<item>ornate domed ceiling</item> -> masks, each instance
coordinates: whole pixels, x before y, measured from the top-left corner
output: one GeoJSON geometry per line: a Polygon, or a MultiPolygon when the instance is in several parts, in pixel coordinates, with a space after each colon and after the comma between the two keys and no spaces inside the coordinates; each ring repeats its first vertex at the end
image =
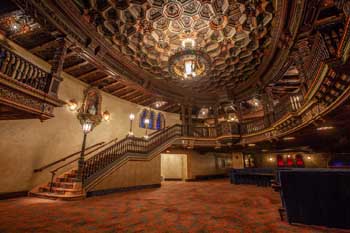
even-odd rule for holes
{"type": "Polygon", "coordinates": [[[113,47],[140,68],[152,74],[155,79],[162,79],[181,87],[190,87],[200,92],[213,92],[245,81],[257,70],[263,59],[264,49],[268,47],[271,41],[271,26],[274,14],[272,2],[268,0],[253,1],[235,0],[204,0],[200,1],[192,0],[182,0],[178,1],[166,0],[134,0],[130,1],[122,0],[117,1],[97,0],[90,0],[89,4],[85,4],[85,15],[93,24],[98,32],[113,44],[113,47]],[[186,40],[190,40],[194,43],[192,49],[208,56],[210,71],[200,78],[191,81],[187,80],[176,79],[169,66],[169,61],[176,52],[183,47],[186,40]]]}

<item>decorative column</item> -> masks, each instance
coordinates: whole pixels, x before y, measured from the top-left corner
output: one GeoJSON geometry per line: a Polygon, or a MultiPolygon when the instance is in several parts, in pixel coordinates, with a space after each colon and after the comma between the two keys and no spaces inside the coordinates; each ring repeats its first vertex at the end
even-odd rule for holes
{"type": "Polygon", "coordinates": [[[215,104],[213,108],[214,112],[215,124],[215,136],[219,136],[219,118],[218,120],[219,116],[219,105],[217,104],[215,104]]]}
{"type": "Polygon", "coordinates": [[[189,136],[193,136],[192,127],[192,107],[190,104],[187,108],[188,120],[188,134],[189,136]]]}
{"type": "Polygon", "coordinates": [[[61,75],[63,68],[64,60],[67,52],[68,44],[65,38],[66,37],[60,37],[56,39],[58,41],[58,45],[55,51],[52,64],[50,76],[51,76],[51,80],[50,84],[47,89],[49,95],[56,96],[58,92],[60,83],[63,79],[62,79],[61,75]]]}
{"type": "Polygon", "coordinates": [[[187,128],[186,110],[186,107],[183,103],[181,106],[181,113],[182,127],[183,135],[186,136],[188,135],[187,128]]]}

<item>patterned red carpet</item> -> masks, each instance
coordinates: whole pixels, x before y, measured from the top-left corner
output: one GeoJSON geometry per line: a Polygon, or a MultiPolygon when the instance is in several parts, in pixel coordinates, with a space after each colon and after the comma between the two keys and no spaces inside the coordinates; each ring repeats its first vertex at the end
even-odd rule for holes
{"type": "Polygon", "coordinates": [[[217,181],[194,182],[172,182],[164,183],[161,188],[113,194],[105,196],[93,197],[82,201],[72,202],[61,202],[31,198],[24,198],[0,201],[0,233],[16,232],[25,233],[57,232],[61,233],[76,232],[110,233],[119,232],[158,232],[162,233],[171,232],[192,232],[199,233],[214,232],[265,233],[276,232],[321,233],[326,232],[333,233],[350,231],[301,226],[293,226],[280,221],[277,209],[280,203],[278,194],[267,188],[244,185],[237,186],[229,184],[228,180],[215,180],[217,181]]]}

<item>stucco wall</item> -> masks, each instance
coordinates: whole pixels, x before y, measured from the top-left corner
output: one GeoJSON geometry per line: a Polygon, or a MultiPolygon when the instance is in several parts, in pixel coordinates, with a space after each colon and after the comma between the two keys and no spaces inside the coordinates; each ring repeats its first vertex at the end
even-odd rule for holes
{"type": "Polygon", "coordinates": [[[193,150],[179,149],[171,149],[171,151],[167,154],[165,156],[169,154],[172,155],[186,155],[187,159],[187,177],[184,179],[194,179],[198,176],[222,174],[226,173],[227,168],[232,166],[233,159],[232,154],[226,153],[228,154],[222,153],[216,153],[210,152],[202,154],[197,151],[193,150]],[[225,160],[226,168],[221,167],[222,164],[222,160],[225,160]]]}
{"type": "Polygon", "coordinates": [[[185,154],[161,154],[161,176],[165,179],[186,179],[188,178],[187,169],[187,155],[185,154]]]}
{"type": "Polygon", "coordinates": [[[92,189],[91,191],[106,190],[118,188],[131,187],[145,185],[160,184],[161,180],[160,173],[160,155],[159,155],[148,161],[129,161],[120,167],[110,174],[92,189]]]}
{"type": "MultiPolygon", "coordinates": [[[[29,190],[35,186],[49,181],[50,177],[49,170],[34,174],[33,170],[75,152],[80,150],[83,135],[80,124],[76,117],[76,112],[70,112],[66,106],[61,108],[56,108],[54,112],[55,118],[42,122],[35,120],[26,120],[0,121],[0,192],[11,192],[29,190]]],[[[139,114],[143,107],[118,98],[106,93],[102,93],[102,111],[108,110],[111,114],[111,119],[107,122],[104,121],[98,126],[88,135],[87,146],[103,141],[108,141],[117,137],[121,139],[125,137],[129,130],[129,122],[128,115],[133,112],[136,116],[134,123],[134,132],[136,136],[143,136],[145,130],[138,127],[139,114]]],[[[66,74],[62,74],[64,79],[60,87],[58,95],[61,100],[68,101],[75,98],[81,105],[83,98],[83,92],[87,85],[73,78],[66,74]]],[[[22,54],[38,64],[42,69],[48,70],[50,65],[17,47],[16,47],[22,54]]],[[[166,125],[169,126],[180,122],[179,114],[164,113],[166,120],[166,125]]]]}

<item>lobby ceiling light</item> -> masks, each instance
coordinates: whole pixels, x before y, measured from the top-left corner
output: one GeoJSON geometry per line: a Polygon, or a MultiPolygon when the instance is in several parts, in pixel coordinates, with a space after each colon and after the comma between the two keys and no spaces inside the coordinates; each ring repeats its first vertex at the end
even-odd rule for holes
{"type": "Polygon", "coordinates": [[[282,138],[284,139],[282,140],[287,141],[295,140],[295,137],[291,136],[287,137],[282,138]]]}
{"type": "Polygon", "coordinates": [[[169,102],[163,101],[157,101],[153,103],[153,106],[158,109],[159,108],[163,106],[169,102]]]}
{"type": "Polygon", "coordinates": [[[320,126],[322,127],[318,127],[317,130],[320,131],[324,131],[334,129],[334,127],[332,126],[320,126]]]}
{"type": "Polygon", "coordinates": [[[177,79],[186,80],[191,80],[195,78],[200,78],[204,76],[209,72],[211,65],[210,57],[207,53],[201,50],[196,48],[196,43],[194,38],[184,38],[182,41],[182,47],[177,50],[169,59],[169,65],[168,69],[173,78],[177,79]]]}

